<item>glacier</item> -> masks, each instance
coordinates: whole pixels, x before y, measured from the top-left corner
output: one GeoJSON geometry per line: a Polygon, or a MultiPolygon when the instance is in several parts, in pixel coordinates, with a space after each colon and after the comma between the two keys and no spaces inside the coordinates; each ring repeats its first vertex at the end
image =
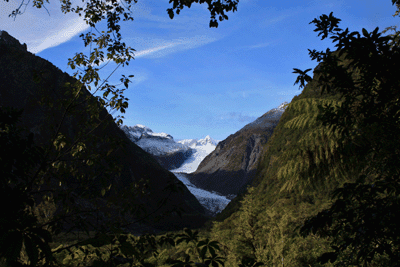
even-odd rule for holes
{"type": "Polygon", "coordinates": [[[209,212],[213,216],[222,211],[228,204],[231,200],[224,196],[216,192],[212,192],[198,188],[191,183],[189,181],[184,174],[195,172],[198,167],[203,159],[209,154],[214,151],[219,141],[213,139],[208,135],[204,138],[199,140],[195,139],[186,139],[177,142],[186,145],[193,149],[194,151],[190,157],[184,161],[184,162],[179,168],[171,170],[179,180],[183,182],[189,190],[209,212]]]}
{"type": "MultiPolygon", "coordinates": [[[[187,179],[186,174],[195,172],[200,164],[210,153],[214,151],[219,141],[213,139],[208,135],[200,140],[196,139],[188,139],[180,140],[176,142],[171,135],[164,133],[155,133],[149,128],[140,124],[133,126],[121,126],[121,128],[132,141],[147,152],[155,156],[161,156],[183,151],[188,156],[179,167],[170,170],[179,180],[183,182],[188,189],[210,213],[213,216],[222,211],[236,195],[229,195],[225,196],[213,191],[212,192],[198,188],[187,179]]],[[[289,103],[285,102],[273,109],[268,114],[268,118],[274,118],[282,115],[289,103]]],[[[248,124],[244,128],[267,123],[264,118],[261,117],[253,122],[248,124]]]]}
{"type": "Polygon", "coordinates": [[[210,215],[214,216],[225,208],[231,200],[221,195],[216,192],[211,192],[198,188],[189,182],[190,181],[186,178],[185,173],[174,173],[177,178],[185,184],[185,185],[189,190],[198,200],[202,206],[203,206],[209,211],[210,215]]]}
{"type": "Polygon", "coordinates": [[[178,173],[191,173],[195,172],[203,159],[209,154],[214,151],[218,143],[218,142],[207,135],[204,139],[196,140],[198,139],[186,139],[177,142],[183,145],[190,147],[193,151],[191,156],[187,159],[184,162],[179,168],[170,170],[171,172],[178,173]]]}
{"type": "Polygon", "coordinates": [[[209,214],[213,216],[222,211],[231,200],[215,192],[211,192],[198,188],[189,182],[185,175],[187,173],[195,172],[203,159],[215,149],[219,141],[213,139],[208,135],[200,140],[196,139],[189,139],[181,140],[176,142],[171,135],[164,133],[155,133],[147,126],[141,124],[137,124],[134,126],[128,126],[122,125],[120,127],[132,142],[133,142],[147,152],[155,156],[163,156],[179,152],[185,153],[187,155],[191,155],[185,159],[181,166],[170,170],[179,180],[183,182],[188,189],[199,201],[202,206],[206,208],[209,214]]]}

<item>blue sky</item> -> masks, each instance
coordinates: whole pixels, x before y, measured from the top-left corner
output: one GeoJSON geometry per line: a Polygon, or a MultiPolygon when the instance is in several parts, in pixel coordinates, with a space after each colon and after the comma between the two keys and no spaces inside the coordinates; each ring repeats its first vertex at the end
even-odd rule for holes
{"type": "MultiPolygon", "coordinates": [[[[156,132],[164,132],[172,135],[174,139],[201,138],[208,135],[217,140],[223,140],[260,116],[285,101],[290,102],[294,96],[302,92],[294,85],[297,75],[292,73],[293,68],[306,69],[315,67],[317,63],[309,58],[308,49],[325,50],[334,46],[327,40],[321,41],[310,22],[321,15],[331,13],[341,19],[340,28],[359,32],[363,27],[372,32],[378,26],[381,32],[385,27],[398,25],[399,17],[392,17],[396,9],[389,0],[346,0],[306,0],[302,1],[286,0],[275,1],[261,0],[239,0],[238,11],[227,13],[229,20],[220,22],[218,28],[209,28],[209,12],[205,5],[195,4],[189,9],[185,8],[171,20],[165,10],[171,6],[168,0],[140,0],[134,6],[132,15],[135,20],[120,24],[124,43],[136,50],[135,57],[128,66],[118,69],[108,81],[112,84],[118,84],[122,74],[134,76],[128,90],[123,94],[129,99],[129,106],[124,116],[124,124],[130,126],[141,123],[156,132]]],[[[46,6],[50,14],[44,9],[35,9],[30,2],[23,14],[15,19],[7,17],[20,4],[21,0],[0,1],[0,28],[27,45],[29,51],[48,60],[62,70],[72,75],[74,71],[67,66],[68,58],[72,58],[77,52],[89,53],[79,35],[90,30],[83,20],[75,13],[62,14],[59,1],[50,0],[46,6]]],[[[115,65],[108,64],[100,73],[103,79],[114,70],[115,65]]],[[[102,22],[97,26],[100,31],[106,29],[106,24],[102,22]]]]}

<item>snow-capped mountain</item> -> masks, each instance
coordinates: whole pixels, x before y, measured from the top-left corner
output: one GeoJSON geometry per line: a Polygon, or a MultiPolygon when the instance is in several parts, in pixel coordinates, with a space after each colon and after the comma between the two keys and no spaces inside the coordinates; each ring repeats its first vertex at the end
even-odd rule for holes
{"type": "Polygon", "coordinates": [[[133,126],[122,126],[121,128],[130,139],[140,147],[149,153],[156,156],[160,156],[178,152],[187,152],[189,149],[189,147],[180,143],[175,142],[172,136],[168,134],[164,133],[155,133],[149,128],[140,124],[133,126]]]}
{"type": "Polygon", "coordinates": [[[168,170],[177,168],[181,166],[184,161],[192,154],[193,150],[189,147],[183,144],[175,142],[175,141],[171,135],[164,133],[155,133],[149,128],[140,124],[133,126],[122,126],[120,127],[125,133],[129,138],[132,141],[137,145],[150,154],[159,162],[161,166],[168,170]]]}
{"type": "Polygon", "coordinates": [[[209,144],[211,144],[215,146],[220,142],[213,139],[208,135],[204,138],[199,140],[197,139],[184,139],[177,142],[188,146],[192,148],[193,148],[196,146],[203,146],[209,144]]]}
{"type": "Polygon", "coordinates": [[[274,125],[273,121],[280,118],[285,110],[288,104],[288,102],[284,102],[281,104],[276,108],[274,108],[269,111],[259,118],[243,127],[243,129],[248,129],[256,127],[270,127],[274,125]]]}
{"type": "Polygon", "coordinates": [[[191,173],[195,171],[203,159],[215,149],[219,141],[212,139],[208,134],[205,138],[199,139],[187,139],[176,142],[171,135],[164,133],[155,133],[149,128],[140,124],[133,126],[121,126],[121,128],[130,139],[145,151],[151,154],[158,160],[161,165],[175,173],[176,177],[184,183],[190,191],[209,212],[212,216],[223,210],[231,200],[217,193],[204,190],[196,187],[187,180],[185,173],[191,173]]]}
{"type": "Polygon", "coordinates": [[[176,142],[171,135],[164,133],[154,133],[150,128],[140,124],[133,126],[122,126],[120,127],[133,142],[147,152],[154,156],[164,168],[176,172],[190,173],[195,171],[203,159],[215,149],[219,141],[213,139],[208,135],[200,140],[196,139],[187,139],[176,142]]]}
{"type": "Polygon", "coordinates": [[[185,173],[190,173],[195,172],[197,168],[200,164],[203,159],[215,149],[219,141],[214,140],[208,135],[204,138],[199,140],[195,139],[187,139],[178,141],[178,143],[188,146],[193,150],[192,155],[187,159],[183,163],[179,168],[173,169],[170,171],[178,173],[180,172],[185,173]]]}
{"type": "Polygon", "coordinates": [[[281,104],[276,108],[275,109],[283,111],[285,111],[285,110],[289,103],[286,101],[281,104]]]}

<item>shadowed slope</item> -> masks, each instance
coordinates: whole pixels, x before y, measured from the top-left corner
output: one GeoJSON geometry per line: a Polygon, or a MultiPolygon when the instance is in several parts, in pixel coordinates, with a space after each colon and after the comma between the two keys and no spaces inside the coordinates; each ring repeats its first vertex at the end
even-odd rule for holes
{"type": "MultiPolygon", "coordinates": [[[[94,195],[99,192],[104,185],[98,184],[101,179],[108,181],[112,189],[102,198],[95,201],[102,209],[101,217],[112,222],[129,218],[121,215],[121,208],[125,203],[133,210],[143,205],[149,213],[158,210],[141,223],[160,229],[179,229],[184,226],[191,227],[200,225],[208,219],[204,214],[204,209],[198,201],[180,181],[170,172],[164,169],[155,161],[153,157],[129,140],[123,132],[116,124],[109,113],[97,103],[100,110],[99,117],[93,120],[97,126],[95,128],[88,122],[92,114],[88,104],[98,102],[85,88],[79,97],[76,106],[64,116],[63,110],[55,108],[60,106],[65,108],[72,95],[62,86],[67,82],[74,84],[76,80],[53,65],[49,62],[26,51],[26,46],[20,45],[18,41],[3,31],[0,38],[0,106],[24,109],[19,125],[26,128],[28,132],[34,133],[34,142],[45,147],[52,147],[51,141],[58,128],[58,124],[62,121],[60,131],[67,140],[74,140],[81,137],[85,142],[87,150],[96,152],[101,156],[93,159],[93,166],[82,166],[82,174],[86,177],[92,177],[92,181],[86,184],[71,177],[62,185],[74,190],[71,197],[75,199],[75,205],[88,206],[94,195]],[[175,184],[181,187],[183,192],[170,192],[165,188],[170,184],[175,184]],[[182,221],[173,210],[176,207],[184,209],[182,221]],[[142,193],[135,191],[135,182],[148,190],[142,193]],[[158,224],[153,224],[156,214],[165,213],[158,224]],[[167,202],[160,206],[158,202],[167,197],[167,202]],[[119,165],[120,174],[113,169],[119,165]],[[105,208],[107,203],[114,203],[111,207],[105,208]],[[36,74],[38,84],[32,80],[36,74]],[[110,151],[114,147],[110,144],[117,144],[116,148],[110,151]],[[78,136],[81,130],[84,135],[78,136]],[[89,99],[85,100],[88,95],[89,99]]],[[[52,183],[46,189],[54,189],[58,184],[58,178],[55,174],[51,179],[52,183]]],[[[65,222],[64,227],[68,228],[73,222],[65,222]]],[[[72,159],[65,156],[65,162],[72,159]]],[[[129,225],[132,229],[136,225],[129,225]]],[[[79,164],[75,162],[70,164],[79,164]]]]}

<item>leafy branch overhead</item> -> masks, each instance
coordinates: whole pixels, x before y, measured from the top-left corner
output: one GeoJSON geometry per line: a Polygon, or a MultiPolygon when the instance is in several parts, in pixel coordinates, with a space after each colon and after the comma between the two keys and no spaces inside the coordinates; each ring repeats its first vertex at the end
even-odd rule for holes
{"type": "MultiPolygon", "coordinates": [[[[83,1],[74,7],[71,0],[61,0],[61,10],[64,14],[72,12],[80,16],[90,27],[88,31],[80,35],[85,46],[89,48],[88,54],[78,52],[68,60],[68,66],[77,71],[73,75],[75,80],[68,77],[56,78],[64,84],[51,84],[44,78],[47,71],[53,74],[53,70],[33,70],[35,85],[30,85],[38,95],[38,99],[30,99],[47,111],[44,116],[46,123],[40,126],[40,133],[47,136],[39,149],[30,148],[34,135],[29,136],[28,144],[13,131],[3,131],[3,128],[13,128],[18,118],[11,113],[11,120],[7,121],[8,112],[5,116],[1,106],[0,118],[6,120],[6,125],[0,125],[0,134],[1,144],[9,144],[8,148],[20,151],[19,159],[15,158],[15,154],[6,149],[1,150],[2,177],[8,177],[0,183],[2,195],[12,202],[12,208],[0,221],[0,262],[4,259],[12,266],[26,261],[32,265],[54,263],[54,251],[49,250],[51,239],[64,231],[70,232],[76,229],[84,231],[89,235],[89,229],[120,232],[123,226],[127,227],[140,221],[152,220],[155,213],[164,220],[166,215],[177,214],[181,216],[182,206],[166,203],[172,199],[172,195],[182,189],[173,184],[167,185],[165,189],[170,191],[170,195],[160,190],[152,203],[154,212],[140,218],[129,218],[128,222],[123,219],[140,212],[144,205],[139,205],[138,195],[149,194],[142,176],[147,176],[141,170],[136,173],[122,172],[123,167],[115,156],[127,147],[122,139],[109,133],[110,117],[115,112],[125,113],[129,99],[123,95],[134,75],[122,75],[120,81],[123,88],[108,83],[110,78],[120,66],[124,67],[133,59],[135,50],[124,42],[121,32],[121,21],[133,21],[132,6],[137,0],[108,1],[94,0],[83,1]],[[117,66],[107,77],[100,77],[100,70],[112,61],[117,66]],[[97,23],[106,21],[106,29],[100,29],[97,23]],[[168,205],[175,209],[174,213],[165,210],[168,205]],[[117,186],[123,189],[116,194],[117,186]],[[99,200],[108,200],[106,205],[99,200]],[[43,198],[44,202],[34,198],[43,198]],[[22,259],[26,251],[27,257],[22,259]],[[43,214],[45,218],[36,215],[43,214]],[[114,204],[113,211],[109,210],[114,204]]],[[[210,27],[218,27],[217,16],[220,21],[228,19],[226,12],[235,11],[238,1],[219,1],[199,1],[208,4],[211,16],[210,27]]],[[[15,19],[22,15],[30,3],[33,7],[46,9],[49,0],[21,0],[20,5],[9,15],[15,19]]],[[[134,156],[141,159],[138,162],[150,170],[155,171],[149,156],[139,152],[134,156]]],[[[76,249],[67,257],[76,255],[93,256],[91,248],[85,247],[81,249],[76,249]]],[[[189,1],[174,1],[172,9],[178,8],[177,13],[185,6],[190,7],[189,1]]],[[[72,245],[56,249],[60,254],[80,245],[79,241],[72,245]]],[[[212,251],[216,243],[206,241],[205,245],[212,251]]],[[[147,247],[134,255],[144,258],[147,247]]],[[[118,115],[114,120],[119,125],[123,123],[118,115]]],[[[216,262],[220,259],[212,252],[214,257],[211,261],[216,262]]],[[[157,178],[167,180],[164,170],[160,170],[166,177],[157,178]]],[[[183,206],[192,207],[185,202],[183,206]]],[[[7,52],[6,56],[15,56],[7,52]]]]}
{"type": "Polygon", "coordinates": [[[237,6],[240,0],[169,0],[169,3],[173,3],[173,7],[166,10],[172,20],[174,16],[174,9],[177,16],[185,6],[190,8],[193,3],[201,3],[199,4],[207,3],[211,16],[210,20],[209,27],[213,27],[218,28],[218,22],[216,18],[218,16],[218,21],[228,20],[228,16],[224,13],[226,12],[233,11],[231,12],[237,11],[237,6]]]}
{"type": "Polygon", "coordinates": [[[311,68],[304,71],[304,72],[298,69],[294,68],[294,71],[291,73],[298,73],[299,75],[296,80],[294,84],[295,85],[300,82],[300,84],[299,88],[302,88],[306,86],[305,82],[309,82],[311,81],[311,77],[309,75],[305,74],[312,69],[311,68]]]}
{"type": "MultiPolygon", "coordinates": [[[[310,58],[321,63],[315,68],[313,80],[307,73],[312,69],[294,69],[293,73],[299,74],[294,84],[299,84],[308,95],[290,104],[274,139],[279,145],[271,143],[260,171],[264,175],[263,166],[279,166],[262,185],[249,189],[242,202],[240,212],[234,213],[223,223],[216,223],[215,235],[201,238],[198,232],[185,228],[182,233],[175,236],[168,234],[157,239],[152,235],[133,236],[124,234],[119,219],[138,205],[126,201],[145,189],[130,190],[142,183],[145,188],[148,184],[147,176],[128,186],[122,185],[123,193],[114,195],[111,203],[116,205],[124,201],[123,211],[117,215],[105,211],[102,216],[112,218],[113,222],[97,232],[95,236],[51,249],[50,244],[63,228],[63,223],[73,219],[73,226],[67,230],[82,229],[89,235],[90,220],[100,208],[89,200],[106,198],[119,183],[109,177],[120,177],[121,169],[113,159],[113,152],[121,147],[118,142],[103,141],[111,146],[100,153],[96,144],[106,136],[95,137],[92,133],[102,123],[98,105],[124,113],[129,103],[123,94],[133,75],[119,79],[125,88],[121,90],[107,82],[111,74],[103,81],[98,73],[104,63],[114,61],[118,67],[128,65],[135,51],[123,42],[119,22],[133,20],[130,9],[136,0],[109,1],[89,0],[82,6],[73,7],[70,0],[61,0],[61,8],[64,13],[75,12],[91,27],[89,32],[80,36],[86,47],[90,46],[90,54],[77,53],[68,63],[72,69],[80,69],[74,75],[80,81],[67,84],[59,102],[52,101],[45,93],[40,101],[60,113],[59,120],[46,129],[53,135],[48,148],[34,147],[32,134],[23,139],[16,128],[19,112],[0,109],[0,156],[2,167],[0,171],[0,192],[9,205],[0,219],[0,256],[10,265],[50,265],[59,260],[62,264],[93,266],[119,265],[158,266],[167,264],[174,266],[225,266],[227,260],[234,266],[316,266],[331,264],[349,266],[397,266],[400,261],[400,230],[397,217],[400,206],[399,162],[400,144],[398,137],[400,130],[400,65],[400,40],[398,31],[393,35],[382,36],[378,28],[369,33],[365,28],[360,33],[339,29],[339,19],[330,14],[312,20],[322,40],[330,37],[338,51],[309,51],[310,58]],[[74,135],[60,129],[71,113],[80,118],[82,128],[74,135]],[[330,199],[317,208],[315,195],[330,192],[336,187],[330,199]],[[84,93],[84,86],[90,90],[92,95],[102,91],[95,104],[84,93]],[[34,196],[45,191],[42,204],[43,209],[39,209],[34,196]],[[107,20],[107,29],[102,31],[95,26],[102,20],[107,20]],[[302,237],[294,230],[294,226],[301,226],[302,237]],[[317,99],[318,92],[326,94],[326,99],[317,99]],[[308,187],[314,187],[303,195],[298,192],[308,187]],[[67,188],[69,182],[77,187],[67,188]],[[83,202],[81,209],[76,202],[83,202]],[[63,203],[55,209],[55,204],[63,203]]],[[[207,4],[211,15],[210,27],[218,27],[218,21],[228,20],[226,12],[237,10],[238,0],[169,0],[172,7],[166,10],[171,19],[185,7],[190,8],[192,3],[207,4]]],[[[17,17],[30,1],[23,0],[21,4],[11,15],[17,17]]],[[[49,1],[35,0],[32,6],[44,9],[49,1]]],[[[184,189],[171,183],[166,189],[172,193],[184,189]]],[[[154,212],[163,207],[167,200],[158,200],[154,212]]],[[[140,154],[139,162],[145,164],[145,154],[140,154]]],[[[400,0],[391,0],[399,8],[400,0]]],[[[182,212],[178,208],[179,219],[183,220],[182,212]]],[[[129,219],[129,225],[137,222],[129,219]]]]}

